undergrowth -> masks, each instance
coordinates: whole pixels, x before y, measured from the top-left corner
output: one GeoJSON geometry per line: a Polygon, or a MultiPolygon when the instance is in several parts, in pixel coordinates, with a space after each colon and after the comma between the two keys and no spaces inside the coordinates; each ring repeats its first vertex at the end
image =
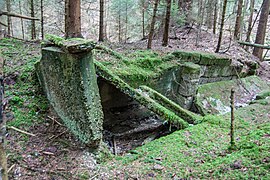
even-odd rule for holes
{"type": "Polygon", "coordinates": [[[47,109],[48,105],[46,98],[42,95],[40,87],[38,85],[38,81],[34,71],[34,65],[40,58],[39,45],[32,43],[26,43],[18,40],[12,39],[0,39],[0,48],[3,53],[2,53],[5,60],[4,72],[5,74],[5,98],[7,102],[6,110],[5,110],[8,117],[7,126],[13,126],[18,128],[27,129],[35,123],[42,121],[44,113],[47,109]]]}

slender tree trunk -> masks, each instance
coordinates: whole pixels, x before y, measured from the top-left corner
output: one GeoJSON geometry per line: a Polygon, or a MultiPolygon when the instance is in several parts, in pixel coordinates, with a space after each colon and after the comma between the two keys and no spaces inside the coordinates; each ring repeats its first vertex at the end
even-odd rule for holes
{"type": "Polygon", "coordinates": [[[128,28],[128,5],[126,1],[125,6],[125,14],[126,12],[125,17],[125,27],[126,25],[125,30],[125,44],[127,42],[127,38],[128,28]]]}
{"type": "Polygon", "coordinates": [[[163,35],[163,39],[162,46],[166,46],[168,45],[169,33],[170,22],[171,12],[171,0],[167,0],[167,7],[165,21],[164,31],[163,35]]]}
{"type": "Polygon", "coordinates": [[[199,20],[198,25],[197,32],[196,41],[195,45],[198,46],[200,40],[201,32],[201,28],[204,21],[204,10],[205,4],[203,4],[207,2],[199,1],[198,3],[199,13],[198,11],[198,16],[197,16],[199,20]]]}
{"type": "Polygon", "coordinates": [[[118,17],[118,38],[119,44],[122,40],[121,39],[121,13],[119,10],[118,14],[119,12],[118,17]]]}
{"type": "Polygon", "coordinates": [[[146,4],[145,0],[141,0],[142,15],[142,37],[144,40],[145,36],[145,13],[147,6],[146,8],[146,4]]]}
{"type": "Polygon", "coordinates": [[[104,41],[104,0],[100,0],[100,14],[99,19],[100,17],[99,28],[99,41],[104,41]]]}
{"type": "MultiPolygon", "coordinates": [[[[248,22],[248,28],[247,33],[246,42],[250,42],[250,38],[252,30],[252,26],[253,20],[254,10],[255,0],[251,0],[250,3],[250,16],[248,22]]],[[[248,49],[248,45],[246,49],[247,51],[248,49]]]]}
{"type": "MultiPolygon", "coordinates": [[[[263,3],[260,17],[259,22],[259,23],[257,31],[255,43],[257,44],[261,44],[263,45],[265,41],[266,31],[268,19],[270,8],[270,0],[264,0],[263,3]]],[[[264,49],[255,47],[253,52],[253,56],[254,55],[259,58],[262,59],[263,51],[263,50],[264,49]]]]}
{"type": "Polygon", "coordinates": [[[142,13],[142,33],[143,37],[142,35],[143,39],[145,36],[145,10],[143,6],[142,13]]]}
{"type": "MultiPolygon", "coordinates": [[[[21,26],[22,35],[23,39],[25,39],[24,32],[24,25],[23,20],[24,19],[20,18],[21,26]]],[[[20,14],[22,14],[21,1],[22,0],[19,0],[19,8],[20,14]]]]}
{"type": "Polygon", "coordinates": [[[216,29],[218,18],[218,6],[219,0],[215,0],[214,14],[213,27],[213,34],[216,34],[216,29]]]}
{"type": "Polygon", "coordinates": [[[241,21],[243,6],[243,0],[239,0],[238,3],[237,14],[235,24],[234,39],[239,40],[240,35],[241,21]]]}
{"type": "Polygon", "coordinates": [[[148,38],[148,42],[147,49],[151,49],[152,47],[152,43],[154,32],[155,26],[154,28],[156,20],[156,15],[159,2],[159,0],[155,0],[154,6],[152,19],[151,23],[150,30],[148,38]]]}
{"type": "Polygon", "coordinates": [[[206,24],[208,28],[208,29],[212,29],[213,23],[213,14],[215,13],[213,13],[215,6],[215,0],[207,0],[207,4],[206,8],[207,12],[206,24]]]}
{"type": "Polygon", "coordinates": [[[105,8],[107,5],[106,0],[104,0],[104,16],[103,21],[104,25],[103,32],[103,36],[104,40],[107,39],[108,35],[107,37],[107,21],[104,19],[107,19],[108,13],[108,9],[110,8],[105,8]]]}
{"type": "MultiPolygon", "coordinates": [[[[35,24],[35,20],[32,20],[31,23],[31,37],[32,39],[36,39],[36,35],[35,24]]],[[[30,3],[30,13],[32,18],[36,17],[35,16],[35,15],[34,11],[35,13],[34,8],[34,0],[31,0],[30,3]]]]}
{"type": "MultiPolygon", "coordinates": [[[[7,34],[10,36],[11,36],[11,25],[12,27],[11,22],[11,17],[9,16],[7,16],[7,24],[8,28],[7,26],[8,30],[7,34]]],[[[11,12],[11,5],[10,0],[6,0],[6,6],[7,12],[11,12]]]]}
{"type": "Polygon", "coordinates": [[[224,0],[223,7],[222,15],[221,20],[220,30],[219,35],[217,47],[215,52],[218,53],[220,49],[221,45],[222,38],[223,32],[224,23],[226,12],[227,4],[227,0],[224,0]]]}
{"type": "Polygon", "coordinates": [[[0,179],[3,180],[8,180],[7,165],[7,161],[4,142],[5,140],[5,122],[3,118],[3,106],[2,102],[3,100],[4,86],[3,81],[4,73],[3,69],[4,65],[4,60],[1,55],[2,55],[0,50],[0,101],[1,103],[0,108],[0,179]]]}
{"type": "Polygon", "coordinates": [[[41,15],[41,37],[43,41],[44,37],[44,9],[42,8],[44,8],[43,4],[43,0],[40,0],[41,15]]]}
{"type": "Polygon", "coordinates": [[[65,22],[66,38],[81,38],[83,37],[81,33],[81,1],[79,0],[66,0],[65,7],[66,12],[65,16],[66,18],[65,22]]]}

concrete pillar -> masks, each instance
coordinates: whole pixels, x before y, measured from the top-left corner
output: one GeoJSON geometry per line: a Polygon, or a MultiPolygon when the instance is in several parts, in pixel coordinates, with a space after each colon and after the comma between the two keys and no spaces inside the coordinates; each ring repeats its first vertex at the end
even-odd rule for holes
{"type": "Polygon", "coordinates": [[[82,40],[78,41],[74,40],[64,41],[65,43],[58,47],[53,45],[42,49],[42,57],[40,61],[36,66],[39,79],[52,106],[56,112],[73,134],[82,142],[93,148],[98,147],[102,139],[103,119],[103,115],[97,82],[97,78],[93,61],[92,53],[93,45],[89,42],[82,40]]]}

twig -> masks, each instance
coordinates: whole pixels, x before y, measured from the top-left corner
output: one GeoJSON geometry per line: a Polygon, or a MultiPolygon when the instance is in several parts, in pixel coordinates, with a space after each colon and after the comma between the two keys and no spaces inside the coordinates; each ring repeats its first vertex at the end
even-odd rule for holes
{"type": "Polygon", "coordinates": [[[55,140],[57,138],[61,136],[67,132],[69,130],[66,130],[56,136],[49,139],[51,139],[51,142],[55,140]]]}
{"type": "Polygon", "coordinates": [[[15,164],[14,164],[8,169],[7,173],[9,173],[15,166],[15,164]]]}
{"type": "Polygon", "coordinates": [[[8,129],[11,129],[24,134],[32,136],[36,136],[36,135],[25,131],[17,128],[13,126],[7,126],[8,129]]]}
{"type": "Polygon", "coordinates": [[[59,122],[54,118],[49,116],[47,116],[47,117],[58,124],[58,125],[63,126],[65,126],[59,122]]]}
{"type": "Polygon", "coordinates": [[[114,151],[114,155],[117,155],[117,148],[116,143],[115,136],[113,136],[113,141],[114,151]]]}

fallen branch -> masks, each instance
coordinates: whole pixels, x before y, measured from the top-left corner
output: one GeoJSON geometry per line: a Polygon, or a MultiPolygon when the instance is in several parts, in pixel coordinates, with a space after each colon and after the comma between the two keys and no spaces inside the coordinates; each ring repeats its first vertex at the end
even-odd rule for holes
{"type": "Polygon", "coordinates": [[[14,164],[8,169],[7,173],[9,173],[15,166],[15,164],[14,164]]]}
{"type": "Polygon", "coordinates": [[[55,121],[58,125],[63,126],[65,126],[59,122],[54,118],[49,116],[47,116],[49,119],[53,121],[53,124],[55,121]]]}
{"type": "Polygon", "coordinates": [[[0,21],[0,25],[7,27],[7,25],[1,22],[0,21]]]}
{"type": "Polygon", "coordinates": [[[7,126],[8,129],[11,129],[21,133],[24,134],[31,136],[36,136],[36,135],[25,131],[17,128],[13,126],[7,126]]]}
{"type": "Polygon", "coordinates": [[[40,20],[38,18],[27,16],[22,15],[10,12],[5,11],[1,11],[0,9],[0,16],[4,15],[12,17],[16,17],[24,19],[33,20],[40,20]]]}
{"type": "Polygon", "coordinates": [[[260,48],[265,49],[270,49],[270,46],[269,45],[265,45],[252,43],[246,42],[238,41],[239,44],[248,46],[260,48]]]}

